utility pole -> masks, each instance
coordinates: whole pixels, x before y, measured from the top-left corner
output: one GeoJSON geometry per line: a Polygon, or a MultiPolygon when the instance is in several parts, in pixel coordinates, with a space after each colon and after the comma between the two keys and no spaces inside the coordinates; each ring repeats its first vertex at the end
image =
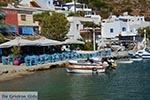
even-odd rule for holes
{"type": "Polygon", "coordinates": [[[145,37],[144,45],[145,49],[146,47],[146,43],[147,45],[146,40],[146,29],[144,29],[144,39],[145,37]]]}
{"type": "Polygon", "coordinates": [[[93,28],[93,51],[97,50],[95,48],[95,28],[93,28]]]}
{"type": "Polygon", "coordinates": [[[76,0],[74,0],[74,13],[76,13],[76,0]]]}

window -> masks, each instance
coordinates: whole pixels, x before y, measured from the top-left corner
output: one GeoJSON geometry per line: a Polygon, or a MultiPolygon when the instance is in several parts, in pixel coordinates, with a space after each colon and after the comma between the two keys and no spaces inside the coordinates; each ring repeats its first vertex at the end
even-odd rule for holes
{"type": "Polygon", "coordinates": [[[49,0],[48,4],[50,5],[51,3],[49,0]]]}
{"type": "Polygon", "coordinates": [[[113,33],[114,31],[112,27],[110,30],[110,33],[113,33]]]}
{"type": "Polygon", "coordinates": [[[125,32],[126,30],[126,28],[124,27],[122,27],[122,32],[125,32]]]}
{"type": "Polygon", "coordinates": [[[22,21],[26,21],[26,15],[21,15],[21,19],[22,21]]]}
{"type": "Polygon", "coordinates": [[[76,24],[77,28],[78,31],[79,28],[79,24],[76,24]]]}

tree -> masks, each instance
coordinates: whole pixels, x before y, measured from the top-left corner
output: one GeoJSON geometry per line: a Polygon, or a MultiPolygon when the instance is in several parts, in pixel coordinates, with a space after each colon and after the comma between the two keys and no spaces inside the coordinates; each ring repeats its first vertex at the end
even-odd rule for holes
{"type": "Polygon", "coordinates": [[[20,46],[16,46],[12,48],[11,47],[11,51],[14,57],[17,58],[21,56],[21,50],[20,46]]]}
{"type": "Polygon", "coordinates": [[[59,0],[59,2],[65,4],[63,3],[70,2],[73,0],[59,0]]]}
{"type": "Polygon", "coordinates": [[[69,13],[67,17],[73,16],[80,17],[80,16],[84,17],[85,16],[85,12],[83,11],[79,11],[75,13],[73,12],[69,13]]]}
{"type": "Polygon", "coordinates": [[[0,31],[0,43],[5,41],[5,39],[3,35],[2,35],[0,31]]]}
{"type": "MultiPolygon", "coordinates": [[[[4,24],[5,14],[5,13],[0,10],[0,28],[1,26],[0,31],[0,43],[5,41],[5,39],[4,34],[3,36],[4,30],[3,31],[4,27],[6,29],[5,25],[6,26],[8,25],[4,24]]],[[[0,4],[0,6],[1,6],[1,5],[0,4]]]]}
{"type": "Polygon", "coordinates": [[[150,27],[149,26],[144,28],[139,28],[138,30],[138,34],[139,32],[141,36],[144,37],[144,32],[145,34],[144,30],[146,30],[146,36],[149,40],[150,38],[150,33],[149,35],[150,31],[150,27]]]}
{"type": "Polygon", "coordinates": [[[36,14],[33,15],[33,19],[36,21],[40,21],[41,22],[44,16],[50,16],[50,13],[47,11],[44,12],[36,14]]]}
{"type": "Polygon", "coordinates": [[[66,36],[66,35],[68,32],[69,26],[68,21],[65,16],[64,14],[60,13],[53,12],[51,16],[46,15],[45,17],[44,15],[44,17],[41,24],[41,35],[42,35],[48,38],[58,40],[64,40],[66,36]]]}
{"type": "Polygon", "coordinates": [[[4,0],[0,2],[0,6],[7,6],[8,3],[14,3],[15,6],[19,4],[22,0],[4,0]]]}

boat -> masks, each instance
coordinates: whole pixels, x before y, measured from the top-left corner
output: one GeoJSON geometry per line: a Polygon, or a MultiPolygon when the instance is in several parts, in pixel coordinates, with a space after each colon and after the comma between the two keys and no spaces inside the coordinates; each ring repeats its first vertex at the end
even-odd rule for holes
{"type": "MultiPolygon", "coordinates": [[[[143,59],[150,59],[150,48],[148,47],[147,47],[146,43],[147,45],[146,40],[146,33],[144,35],[143,41],[142,39],[141,46],[144,48],[142,50],[138,50],[135,54],[136,55],[142,56],[143,59]]],[[[146,30],[144,31],[146,32],[146,30]]]]}
{"type": "Polygon", "coordinates": [[[68,64],[66,66],[66,71],[70,73],[101,73],[105,72],[105,69],[109,66],[107,62],[104,62],[103,64],[100,62],[94,62],[94,60],[90,60],[92,59],[88,60],[72,60],[68,61],[68,64]]]}
{"type": "Polygon", "coordinates": [[[150,59],[150,49],[148,48],[144,48],[143,50],[139,50],[134,54],[137,55],[142,56],[143,59],[150,59]]]}
{"type": "Polygon", "coordinates": [[[130,58],[131,61],[142,61],[143,60],[142,56],[136,55],[131,55],[130,58]]]}
{"type": "Polygon", "coordinates": [[[91,59],[87,58],[86,60],[69,60],[67,64],[66,65],[66,71],[70,73],[102,73],[106,71],[107,69],[111,70],[109,69],[116,70],[117,68],[117,64],[114,60],[105,58],[102,58],[101,60],[97,58],[98,59],[89,58],[91,59]]]}
{"type": "Polygon", "coordinates": [[[117,63],[122,64],[128,64],[133,63],[133,60],[127,59],[120,59],[122,60],[118,60],[117,63]]]}

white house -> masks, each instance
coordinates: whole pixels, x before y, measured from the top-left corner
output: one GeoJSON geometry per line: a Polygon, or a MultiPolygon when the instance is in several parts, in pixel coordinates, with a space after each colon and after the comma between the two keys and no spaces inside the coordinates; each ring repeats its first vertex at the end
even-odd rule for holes
{"type": "Polygon", "coordinates": [[[137,33],[136,29],[148,26],[150,26],[150,22],[145,21],[144,16],[131,16],[126,13],[123,14],[125,15],[117,17],[113,15],[114,16],[111,16],[107,19],[103,20],[101,24],[101,34],[103,38],[115,38],[115,37],[120,35],[123,36],[134,36],[138,34],[138,31],[137,33]]]}
{"type": "Polygon", "coordinates": [[[97,18],[92,18],[78,17],[67,17],[68,20],[70,24],[70,28],[68,33],[67,36],[69,38],[73,38],[78,39],[82,38],[80,34],[80,30],[84,29],[84,27],[83,23],[86,22],[92,22],[98,25],[99,25],[101,21],[101,17],[99,15],[99,18],[95,19],[97,18]]]}
{"type": "Polygon", "coordinates": [[[35,7],[45,9],[49,9],[50,11],[54,11],[55,9],[54,3],[53,5],[54,0],[23,0],[19,3],[22,5],[28,7],[35,7]]]}

